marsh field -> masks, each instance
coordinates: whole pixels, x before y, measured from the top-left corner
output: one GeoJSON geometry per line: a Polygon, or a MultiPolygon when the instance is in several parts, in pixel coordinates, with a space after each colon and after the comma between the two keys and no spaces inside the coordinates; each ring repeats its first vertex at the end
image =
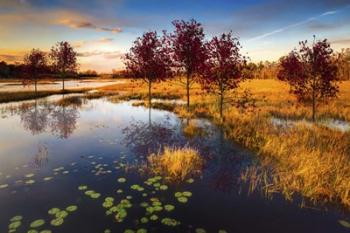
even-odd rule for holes
{"type": "Polygon", "coordinates": [[[281,81],[256,79],[244,81],[229,97],[224,109],[224,120],[218,113],[216,97],[208,93],[195,83],[191,89],[190,108],[186,108],[186,91],[177,80],[155,83],[152,88],[152,108],[149,108],[147,85],[139,81],[123,79],[116,83],[74,93],[47,93],[46,97],[16,101],[6,99],[0,106],[0,200],[0,232],[58,232],[139,232],[309,232],[350,232],[350,163],[349,158],[350,140],[350,81],[341,81],[338,97],[317,105],[317,121],[312,123],[312,113],[309,103],[299,104],[293,95],[289,94],[289,86],[281,81]]]}

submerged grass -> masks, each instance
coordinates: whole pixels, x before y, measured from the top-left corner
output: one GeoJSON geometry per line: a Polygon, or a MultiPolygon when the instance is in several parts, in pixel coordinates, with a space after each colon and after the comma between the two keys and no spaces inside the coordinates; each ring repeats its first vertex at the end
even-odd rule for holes
{"type": "Polygon", "coordinates": [[[152,154],[148,156],[148,166],[151,171],[156,174],[161,174],[168,177],[172,180],[178,181],[182,181],[191,176],[200,173],[202,169],[203,164],[203,160],[198,151],[194,149],[186,147],[184,148],[173,148],[165,147],[163,152],[158,154],[152,154]]]}
{"type": "MultiPolygon", "coordinates": [[[[198,84],[194,85],[191,92],[191,100],[190,111],[187,111],[186,106],[180,105],[169,107],[167,103],[156,107],[173,111],[183,118],[204,117],[210,119],[224,129],[226,138],[236,141],[257,153],[264,168],[259,170],[264,184],[261,184],[265,192],[282,192],[288,200],[296,194],[316,202],[333,203],[350,207],[350,132],[342,132],[317,124],[306,125],[298,124],[291,128],[276,127],[270,118],[275,117],[286,119],[300,119],[311,120],[312,110],[308,104],[298,104],[294,96],[289,94],[289,88],[286,84],[276,80],[250,80],[243,83],[233,96],[240,96],[245,90],[249,90],[252,98],[256,99],[255,107],[231,105],[227,105],[224,112],[224,121],[220,119],[216,98],[202,90],[198,84]],[[265,171],[269,171],[269,180],[266,176],[265,171]]],[[[330,119],[338,119],[350,122],[350,81],[340,83],[340,90],[338,98],[327,102],[320,102],[317,107],[317,115],[319,121],[330,119]]],[[[147,93],[147,87],[141,83],[135,82],[126,82],[121,85],[105,89],[119,91],[122,95],[121,99],[131,99],[139,96],[142,100],[147,93]]],[[[167,82],[154,85],[153,93],[164,97],[175,94],[185,101],[186,92],[184,88],[173,83],[167,82]]]]}

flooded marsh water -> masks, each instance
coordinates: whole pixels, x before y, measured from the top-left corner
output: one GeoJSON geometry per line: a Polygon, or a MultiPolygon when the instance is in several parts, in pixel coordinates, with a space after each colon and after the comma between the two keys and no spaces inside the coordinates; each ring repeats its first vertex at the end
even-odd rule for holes
{"type": "Polygon", "coordinates": [[[300,208],[298,204],[285,201],[280,195],[276,195],[272,200],[264,198],[260,193],[249,194],[240,181],[240,174],[249,166],[258,163],[253,153],[231,142],[225,140],[222,131],[209,123],[199,119],[195,120],[196,125],[202,127],[207,133],[188,137],[182,130],[191,122],[179,118],[170,112],[132,106],[132,102],[112,103],[105,99],[83,100],[67,105],[56,103],[66,96],[54,96],[43,99],[0,105],[0,232],[82,232],[86,233],[123,232],[296,232],[350,232],[338,223],[338,219],[348,219],[345,214],[335,210],[326,211],[320,208],[300,208]],[[201,175],[187,179],[183,182],[171,183],[163,177],[148,173],[144,168],[147,161],[147,155],[160,151],[164,146],[177,147],[189,146],[197,149],[206,162],[201,175]]]}

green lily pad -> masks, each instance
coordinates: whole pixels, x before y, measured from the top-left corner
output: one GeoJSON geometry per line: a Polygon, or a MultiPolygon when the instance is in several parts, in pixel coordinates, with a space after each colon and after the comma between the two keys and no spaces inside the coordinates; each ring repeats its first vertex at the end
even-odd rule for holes
{"type": "Polygon", "coordinates": [[[62,218],[62,219],[68,216],[68,212],[64,210],[61,211],[57,212],[59,213],[56,213],[55,217],[56,215],[56,218],[62,218]]]}
{"type": "Polygon", "coordinates": [[[163,191],[168,189],[168,186],[166,185],[162,185],[158,188],[161,190],[163,190],[163,191]]]}
{"type": "Polygon", "coordinates": [[[49,181],[53,179],[53,177],[46,177],[42,180],[47,181],[49,181]]]}
{"type": "Polygon", "coordinates": [[[135,233],[135,231],[130,229],[127,229],[123,232],[126,233],[135,233]]]}
{"type": "Polygon", "coordinates": [[[195,231],[195,233],[206,233],[206,230],[202,228],[196,228],[195,231]]]}
{"type": "Polygon", "coordinates": [[[73,212],[77,210],[79,208],[75,205],[70,205],[72,206],[69,206],[65,209],[69,212],[73,212]]]}
{"type": "Polygon", "coordinates": [[[221,229],[217,232],[220,233],[229,233],[225,230],[221,229]]]}
{"type": "Polygon", "coordinates": [[[26,178],[30,178],[34,176],[34,174],[32,173],[27,174],[25,176],[26,178]]]}
{"type": "Polygon", "coordinates": [[[150,220],[154,221],[158,220],[158,216],[154,214],[150,216],[150,220]]]}
{"type": "Polygon", "coordinates": [[[39,233],[37,230],[33,229],[32,229],[27,232],[28,233],[39,233]]]}
{"type": "Polygon", "coordinates": [[[140,220],[140,222],[144,224],[147,223],[149,222],[147,221],[149,221],[147,217],[142,217],[140,220]]]}
{"type": "Polygon", "coordinates": [[[112,197],[106,197],[105,200],[107,202],[114,202],[114,198],[112,197]]]}
{"type": "Polygon", "coordinates": [[[53,219],[51,222],[51,225],[54,226],[58,227],[59,226],[63,224],[64,223],[64,219],[62,218],[55,218],[57,219],[53,219]]]}
{"type": "Polygon", "coordinates": [[[79,188],[77,189],[82,191],[87,189],[88,187],[85,185],[81,185],[78,187],[79,188]]]}
{"type": "Polygon", "coordinates": [[[181,192],[177,192],[173,195],[177,198],[178,198],[182,196],[183,194],[181,192]]]}
{"type": "Polygon", "coordinates": [[[24,218],[22,216],[18,215],[13,217],[9,220],[12,222],[16,221],[20,221],[24,218]]]}
{"type": "Polygon", "coordinates": [[[175,208],[175,206],[173,205],[168,204],[164,206],[164,209],[169,212],[173,211],[175,208]]]}
{"type": "Polygon", "coordinates": [[[117,192],[118,194],[123,193],[123,190],[122,189],[118,189],[117,192]]]}
{"type": "Polygon", "coordinates": [[[343,227],[347,228],[350,228],[350,223],[348,221],[342,220],[337,221],[339,222],[339,225],[340,223],[343,227]]]}
{"type": "Polygon", "coordinates": [[[191,197],[192,195],[192,193],[188,191],[186,191],[181,194],[186,197],[191,197]]]}
{"type": "Polygon", "coordinates": [[[11,224],[9,224],[8,228],[11,229],[16,229],[21,226],[22,222],[21,224],[21,221],[16,221],[12,222],[11,224]]]}
{"type": "Polygon", "coordinates": [[[45,224],[45,220],[41,219],[39,219],[34,221],[30,224],[31,229],[32,228],[37,228],[44,225],[45,224]]]}
{"type": "Polygon", "coordinates": [[[138,233],[147,233],[147,230],[143,228],[139,229],[135,232],[138,233]]]}
{"type": "Polygon", "coordinates": [[[118,182],[121,183],[125,183],[126,181],[126,179],[124,178],[118,178],[118,182]]]}
{"type": "Polygon", "coordinates": [[[194,182],[194,179],[190,178],[187,180],[185,181],[190,184],[194,182]]]}
{"type": "Polygon", "coordinates": [[[181,203],[187,203],[188,202],[188,198],[183,196],[180,197],[176,199],[181,203]]]}
{"type": "Polygon", "coordinates": [[[59,211],[60,213],[60,209],[58,208],[51,208],[48,212],[50,215],[54,215],[58,213],[59,211]]]}
{"type": "Polygon", "coordinates": [[[181,223],[176,220],[171,218],[163,218],[161,222],[162,222],[162,224],[169,226],[173,226],[173,227],[178,225],[181,223]]]}
{"type": "Polygon", "coordinates": [[[40,231],[40,233],[52,233],[52,231],[50,230],[44,230],[40,231]]]}

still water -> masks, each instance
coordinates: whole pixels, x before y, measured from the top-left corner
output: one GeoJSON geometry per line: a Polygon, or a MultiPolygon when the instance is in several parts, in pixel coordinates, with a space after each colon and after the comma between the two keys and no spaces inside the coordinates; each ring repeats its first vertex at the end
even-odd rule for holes
{"type": "MultiPolygon", "coordinates": [[[[65,88],[69,89],[90,88],[96,88],[111,85],[117,84],[123,82],[122,80],[107,80],[85,79],[81,79],[79,80],[66,80],[65,83],[65,88]]],[[[34,91],[35,89],[34,85],[23,85],[22,81],[19,81],[15,82],[0,82],[0,92],[9,92],[30,91],[34,91]]],[[[53,82],[51,81],[40,81],[37,86],[37,90],[40,91],[57,90],[61,90],[62,88],[62,80],[58,80],[53,82]]]]}
{"type": "Polygon", "coordinates": [[[248,194],[239,178],[242,171],[257,162],[253,154],[241,147],[225,140],[222,131],[204,120],[196,120],[205,132],[194,136],[184,135],[182,128],[189,123],[166,111],[152,110],[151,114],[144,107],[134,107],[131,102],[114,103],[105,99],[79,100],[70,105],[56,104],[59,99],[68,97],[55,96],[44,99],[0,105],[0,232],[47,232],[64,233],[80,232],[84,233],[131,232],[243,232],[332,232],[350,232],[338,223],[338,219],[347,219],[343,214],[335,210],[326,211],[322,208],[300,208],[298,203],[289,203],[277,194],[273,199],[267,199],[259,193],[248,194]],[[161,177],[157,177],[142,170],[148,154],[161,150],[165,145],[178,147],[189,146],[197,148],[206,162],[201,176],[176,184],[168,183],[161,177]],[[185,191],[188,197],[188,202],[182,204],[174,195],[183,195],[185,191]]]}

